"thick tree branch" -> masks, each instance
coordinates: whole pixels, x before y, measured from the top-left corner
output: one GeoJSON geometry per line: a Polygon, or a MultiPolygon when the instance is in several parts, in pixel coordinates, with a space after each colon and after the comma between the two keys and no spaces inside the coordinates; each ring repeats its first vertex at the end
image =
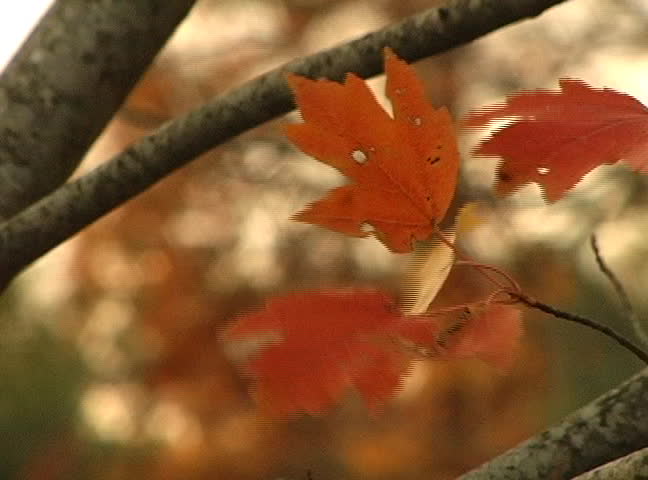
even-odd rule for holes
{"type": "Polygon", "coordinates": [[[0,134],[0,220],[8,218],[61,185],[78,165],[86,151],[121,104],[130,90],[176,27],[187,14],[195,0],[177,0],[161,2],[157,0],[57,0],[10,63],[0,79],[0,134]]]}
{"type": "Polygon", "coordinates": [[[249,129],[292,109],[292,98],[284,79],[284,72],[291,71],[313,77],[324,76],[338,81],[350,70],[365,78],[382,72],[382,47],[389,44],[403,59],[414,61],[466,43],[507,24],[539,14],[564,0],[450,0],[446,7],[430,10],[346,44],[288,64],[251,81],[189,113],[166,124],[154,133],[83,177],[62,187],[0,226],[0,287],[4,286],[25,266],[99,218],[199,155],[249,129]]]}
{"type": "Polygon", "coordinates": [[[648,447],[640,450],[614,461],[599,467],[591,471],[575,477],[573,480],[617,480],[640,479],[648,478],[648,447]]]}
{"type": "Polygon", "coordinates": [[[648,446],[648,368],[644,370],[615,389],[606,393],[588,405],[568,417],[558,425],[539,434],[515,448],[461,477],[461,480],[480,480],[491,479],[496,480],[566,479],[589,471],[596,467],[648,446]]]}

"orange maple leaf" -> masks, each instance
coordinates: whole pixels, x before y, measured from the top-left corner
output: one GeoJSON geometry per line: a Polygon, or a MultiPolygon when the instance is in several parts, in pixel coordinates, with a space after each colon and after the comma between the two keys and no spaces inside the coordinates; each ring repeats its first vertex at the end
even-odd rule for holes
{"type": "Polygon", "coordinates": [[[268,334],[276,335],[276,339],[263,347],[247,366],[257,380],[256,389],[257,399],[262,407],[271,413],[284,416],[303,411],[316,415],[322,413],[341,398],[349,387],[357,388],[373,412],[379,411],[382,404],[396,393],[415,358],[411,345],[425,349],[432,358],[446,359],[476,356],[500,368],[508,368],[521,332],[519,317],[510,306],[493,305],[484,312],[474,312],[463,320],[462,328],[444,329],[442,317],[421,315],[407,316],[401,313],[392,297],[381,291],[368,289],[304,291],[268,301],[263,310],[238,317],[237,322],[226,334],[229,339],[242,339],[268,334]]]}
{"type": "Polygon", "coordinates": [[[610,89],[596,89],[577,79],[562,78],[560,82],[561,92],[554,92],[545,90],[523,91],[507,97],[507,103],[484,107],[469,114],[463,122],[464,127],[483,127],[494,120],[518,117],[513,123],[501,129],[479,144],[474,153],[479,156],[500,156],[503,160],[497,171],[497,191],[501,194],[507,194],[530,182],[536,182],[543,186],[548,201],[557,201],[587,173],[601,164],[611,164],[623,159],[635,169],[644,172],[648,170],[648,109],[637,100],[629,95],[610,89]]]}
{"type": "Polygon", "coordinates": [[[351,236],[364,237],[368,235],[366,225],[372,226],[378,238],[393,252],[410,252],[414,240],[426,240],[434,231],[435,225],[443,219],[454,194],[459,166],[459,152],[450,114],[445,108],[436,109],[426,101],[423,86],[411,67],[385,47],[386,92],[393,106],[393,118],[380,106],[364,81],[350,72],[343,84],[323,79],[316,81],[289,73],[287,79],[294,92],[304,123],[285,125],[284,131],[288,138],[306,153],[338,169],[354,183],[331,190],[325,198],[313,203],[293,217],[297,220],[320,225],[351,236]]]}

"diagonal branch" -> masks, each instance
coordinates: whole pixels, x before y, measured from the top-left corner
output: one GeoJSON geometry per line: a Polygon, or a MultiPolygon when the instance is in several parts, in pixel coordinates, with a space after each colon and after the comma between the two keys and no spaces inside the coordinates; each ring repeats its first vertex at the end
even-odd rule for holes
{"type": "Polygon", "coordinates": [[[648,369],[644,369],[640,373],[569,416],[559,424],[541,433],[476,469],[462,476],[459,480],[535,480],[571,478],[642,448],[648,447],[648,369]]]}
{"type": "Polygon", "coordinates": [[[608,279],[613,286],[622,304],[622,306],[635,332],[636,336],[640,339],[644,346],[648,346],[648,336],[642,323],[632,305],[625,289],[620,281],[604,260],[601,254],[596,235],[593,233],[590,238],[590,244],[595,257],[596,263],[601,271],[608,279]]]}
{"type": "Polygon", "coordinates": [[[86,175],[62,187],[13,218],[0,227],[0,287],[6,286],[17,273],[30,263],[119,205],[145,190],[171,172],[187,163],[195,157],[243,132],[292,109],[292,99],[283,75],[289,71],[312,77],[324,76],[336,80],[342,79],[344,74],[351,71],[364,78],[380,73],[382,69],[382,47],[389,44],[402,58],[411,62],[464,44],[510,23],[539,14],[564,0],[450,0],[446,7],[431,9],[351,42],[290,63],[253,80],[189,113],[166,124],[125,151],[86,175]]]}
{"type": "Polygon", "coordinates": [[[189,11],[196,0],[177,0],[162,2],[155,0],[140,0],[128,2],[111,0],[56,0],[0,77],[0,186],[0,220],[8,218],[63,184],[81,160],[83,156],[167,39],[189,11]]]}
{"type": "Polygon", "coordinates": [[[648,478],[648,448],[644,448],[619,459],[596,468],[596,469],[578,476],[572,480],[606,480],[635,479],[648,478]]]}
{"type": "Polygon", "coordinates": [[[511,297],[530,307],[562,319],[583,325],[602,333],[608,337],[613,339],[622,346],[632,353],[639,359],[648,365],[648,352],[644,351],[641,347],[635,344],[630,340],[610,327],[595,321],[579,315],[561,310],[524,295],[515,293],[510,293],[511,297]]]}

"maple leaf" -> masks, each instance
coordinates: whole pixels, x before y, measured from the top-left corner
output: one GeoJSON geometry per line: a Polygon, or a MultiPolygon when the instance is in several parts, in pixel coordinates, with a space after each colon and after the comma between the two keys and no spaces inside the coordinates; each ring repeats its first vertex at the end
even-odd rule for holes
{"type": "Polygon", "coordinates": [[[391,296],[381,291],[369,289],[346,289],[302,292],[273,299],[260,311],[238,317],[237,322],[227,333],[228,339],[241,339],[272,333],[278,338],[264,347],[248,364],[248,368],[257,380],[256,388],[257,398],[263,409],[283,417],[301,411],[319,415],[341,398],[349,387],[356,387],[374,413],[379,411],[383,403],[396,393],[415,358],[410,347],[422,348],[438,359],[462,358],[476,356],[500,368],[506,368],[510,363],[521,329],[518,317],[508,311],[511,307],[492,306],[484,312],[471,311],[458,329],[443,328],[443,318],[427,315],[406,316],[400,312],[391,296]]]}
{"type": "Polygon", "coordinates": [[[242,338],[261,333],[273,332],[280,336],[279,342],[271,344],[261,351],[258,357],[249,363],[249,369],[257,378],[258,401],[272,412],[282,415],[302,410],[312,414],[319,414],[340,398],[349,386],[355,385],[371,405],[393,393],[398,386],[404,364],[402,355],[392,348],[384,348],[370,339],[385,337],[402,318],[391,297],[381,291],[352,289],[302,292],[274,299],[268,302],[264,310],[241,317],[227,335],[230,339],[242,338]]]}
{"type": "Polygon", "coordinates": [[[536,182],[543,186],[548,201],[557,201],[586,174],[601,164],[612,164],[622,159],[637,170],[644,172],[648,169],[648,109],[632,96],[609,89],[596,89],[577,79],[564,78],[560,80],[560,92],[541,90],[520,92],[508,97],[506,103],[485,107],[469,114],[462,124],[466,127],[483,127],[495,120],[518,117],[514,122],[496,132],[489,138],[479,144],[474,153],[479,156],[500,156],[503,160],[497,171],[497,192],[505,195],[530,182],[536,182]]]}
{"type": "Polygon", "coordinates": [[[459,153],[450,115],[445,108],[436,109],[426,101],[423,86],[412,68],[385,47],[386,93],[393,106],[393,118],[380,106],[364,81],[352,73],[347,74],[344,84],[323,79],[314,81],[291,73],[286,78],[294,92],[304,123],[283,126],[285,135],[304,152],[339,170],[353,182],[333,190],[324,198],[313,203],[292,218],[319,225],[351,236],[366,237],[369,233],[365,227],[370,224],[375,230],[375,234],[392,252],[411,252],[413,240],[426,240],[445,215],[455,191],[459,165],[459,153]]]}

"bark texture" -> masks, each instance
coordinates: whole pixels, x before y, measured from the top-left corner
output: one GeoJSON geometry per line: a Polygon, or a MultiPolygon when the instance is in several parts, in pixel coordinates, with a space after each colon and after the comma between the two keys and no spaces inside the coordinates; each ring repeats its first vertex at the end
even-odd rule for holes
{"type": "MultiPolygon", "coordinates": [[[[569,479],[642,448],[648,447],[648,368],[568,417],[558,425],[539,434],[497,458],[462,476],[460,480],[522,480],[569,479]]],[[[629,463],[646,470],[646,454],[639,458],[631,459],[617,468],[628,468],[629,463]]],[[[603,476],[582,477],[589,478],[644,478],[630,475],[621,477],[603,476]]],[[[608,467],[608,473],[617,467],[608,467]]]]}
{"type": "Polygon", "coordinates": [[[590,471],[574,478],[574,480],[626,480],[630,479],[639,480],[648,480],[648,448],[640,450],[590,471]]]}
{"type": "Polygon", "coordinates": [[[2,190],[0,197],[0,221],[5,220],[58,187],[66,180],[170,35],[187,14],[195,0],[160,1],[156,0],[57,0],[7,67],[0,80],[0,183],[2,190]]]}

